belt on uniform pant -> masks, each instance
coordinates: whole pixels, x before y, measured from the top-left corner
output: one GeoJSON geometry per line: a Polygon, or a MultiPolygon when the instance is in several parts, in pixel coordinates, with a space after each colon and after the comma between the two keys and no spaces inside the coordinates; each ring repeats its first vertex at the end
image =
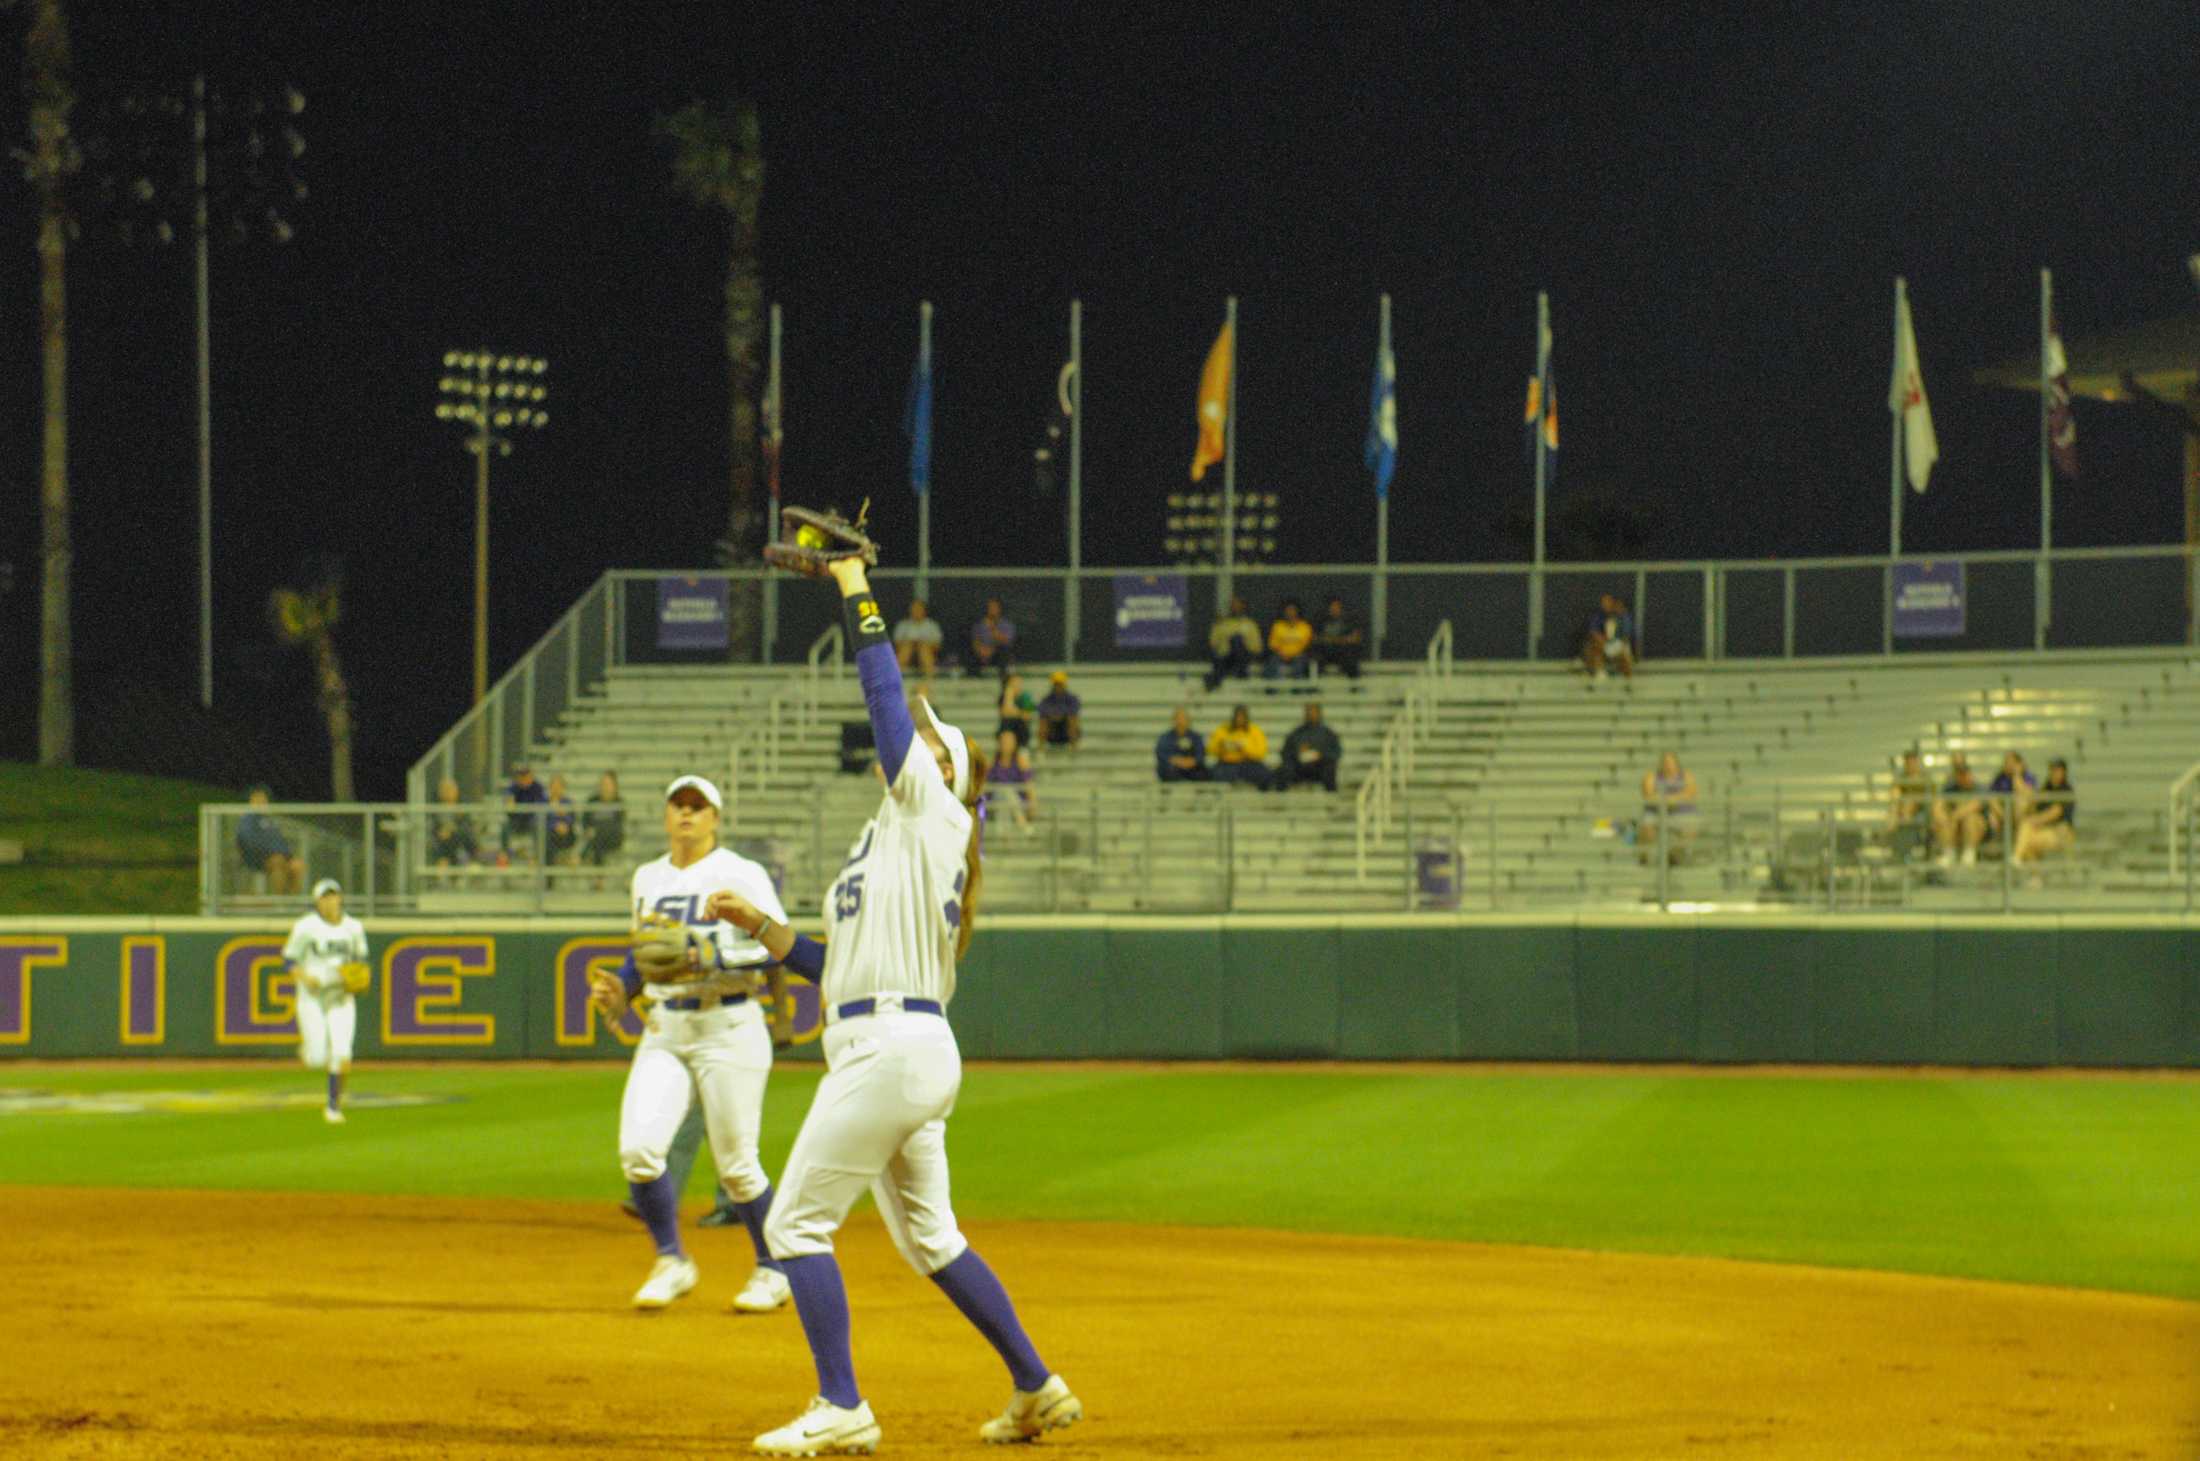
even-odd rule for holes
{"type": "MultiPolygon", "coordinates": [[[[895,996],[866,997],[844,1002],[834,1009],[836,1019],[843,1020],[871,1015],[879,1011],[881,997],[887,1000],[887,1012],[892,1012],[895,1004],[895,996]]],[[[898,1001],[899,1008],[905,1012],[944,1016],[944,1006],[940,1001],[918,997],[900,997],[898,1001]]]]}
{"type": "Polygon", "coordinates": [[[689,1011],[735,1005],[746,1002],[750,995],[743,993],[667,999],[663,1003],[664,1008],[680,1011],[689,1011]]]}

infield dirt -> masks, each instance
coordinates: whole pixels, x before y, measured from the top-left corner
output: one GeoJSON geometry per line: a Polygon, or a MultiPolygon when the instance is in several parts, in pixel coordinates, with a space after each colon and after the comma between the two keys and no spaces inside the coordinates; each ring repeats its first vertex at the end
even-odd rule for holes
{"type": "MultiPolygon", "coordinates": [[[[2200,1305],[2144,1297],[1763,1264],[1237,1230],[981,1222],[969,1234],[1008,1283],[1041,1350],[1087,1401],[1086,1422],[1040,1444],[1062,1456],[1251,1457],[2189,1458],[2200,1454],[2200,1305]]],[[[644,1317],[626,1306],[651,1257],[645,1238],[613,1206],[302,1195],[0,1188],[8,1233],[0,1265],[0,1454],[44,1458],[729,1456],[801,1408],[815,1384],[793,1312],[738,1319],[725,1310],[752,1263],[739,1231],[690,1232],[703,1285],[668,1313],[644,1317]]],[[[940,1294],[906,1270],[867,1211],[842,1235],[859,1373],[884,1431],[883,1457],[982,1455],[975,1427],[1007,1397],[1000,1365],[940,1294]]]]}

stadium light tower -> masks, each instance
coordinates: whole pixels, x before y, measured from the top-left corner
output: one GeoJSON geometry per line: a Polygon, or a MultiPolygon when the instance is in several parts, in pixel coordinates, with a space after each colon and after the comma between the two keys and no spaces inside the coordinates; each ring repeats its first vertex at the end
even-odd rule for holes
{"type": "Polygon", "coordinates": [[[476,455],[476,518],[474,704],[479,704],[486,695],[488,650],[488,488],[490,455],[509,455],[513,447],[510,433],[546,427],[550,416],[542,407],[548,393],[543,381],[548,362],[539,357],[495,353],[482,349],[445,352],[436,417],[469,427],[464,449],[476,455]]]}

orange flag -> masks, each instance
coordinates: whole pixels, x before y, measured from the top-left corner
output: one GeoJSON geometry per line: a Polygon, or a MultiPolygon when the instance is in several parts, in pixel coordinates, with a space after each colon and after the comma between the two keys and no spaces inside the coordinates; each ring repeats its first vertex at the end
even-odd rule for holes
{"type": "Polygon", "coordinates": [[[1197,409],[1199,435],[1190,469],[1191,481],[1200,481],[1208,467],[1223,459],[1231,374],[1234,352],[1231,327],[1225,323],[1211,349],[1202,372],[1197,409]]]}

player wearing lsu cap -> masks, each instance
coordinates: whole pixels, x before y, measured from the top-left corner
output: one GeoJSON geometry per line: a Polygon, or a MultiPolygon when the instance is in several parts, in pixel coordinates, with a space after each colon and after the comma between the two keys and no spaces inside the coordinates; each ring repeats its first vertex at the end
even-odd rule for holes
{"type": "Polygon", "coordinates": [[[980,1427],[987,1442],[1024,1442],[1081,1418],[1083,1405],[1037,1355],[1002,1284],[960,1233],[951,1207],[944,1130],[961,1082],[961,1059],[945,1010],[973,930],[979,878],[974,810],[987,768],[960,730],[942,721],[919,699],[914,717],[861,560],[849,558],[833,563],[887,791],[825,897],[829,942],[794,936],[781,915],[730,889],[713,894],[705,911],[750,932],[792,971],[819,979],[827,1068],[788,1161],[765,1237],[785,1269],[815,1364],[820,1392],[801,1417],[754,1439],[755,1450],[770,1455],[869,1453],[881,1432],[855,1381],[845,1287],[833,1253],[833,1237],[855,1200],[869,1187],[895,1247],[917,1272],[932,1279],[1005,1360],[1015,1388],[1006,1410],[980,1427]]]}
{"type": "Polygon", "coordinates": [[[757,907],[781,910],[768,872],[758,864],[718,845],[722,799],[717,788],[702,776],[682,775],[668,785],[663,816],[668,852],[634,871],[630,912],[637,929],[645,919],[667,918],[691,927],[690,955],[702,977],[646,986],[631,956],[619,975],[592,975],[593,1001],[614,1020],[641,994],[650,999],[643,1036],[634,1053],[620,1108],[619,1154],[634,1203],[657,1249],[656,1264],[631,1301],[640,1310],[662,1309],[693,1288],[699,1273],[679,1239],[678,1193],[667,1176],[667,1153],[692,1101],[699,1096],[719,1177],[748,1231],[759,1263],[732,1306],[739,1312],[766,1313],[787,1303],[788,1283],[764,1245],[764,1224],[773,1194],[758,1155],[763,1097],[772,1062],[772,1039],[752,994],[752,979],[774,960],[756,940],[704,911],[710,892],[732,886],[757,907]]]}
{"type": "Polygon", "coordinates": [[[356,1020],[355,1001],[341,974],[344,964],[367,960],[367,939],[361,921],[343,912],[343,890],[334,879],[323,878],[310,890],[315,909],[295,920],[282,950],[286,970],[294,976],[296,1017],[301,1038],[300,1057],[305,1067],[327,1071],[327,1097],[322,1116],[331,1125],[345,1122],[342,1105],[345,1077],[352,1060],[356,1020]]]}

